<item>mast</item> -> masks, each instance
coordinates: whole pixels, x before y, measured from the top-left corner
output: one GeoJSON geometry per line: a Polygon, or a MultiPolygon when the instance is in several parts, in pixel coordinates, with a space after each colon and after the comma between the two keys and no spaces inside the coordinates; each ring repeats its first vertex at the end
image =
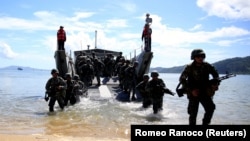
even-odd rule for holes
{"type": "Polygon", "coordinates": [[[95,50],[97,47],[97,29],[95,32],[95,50]]]}

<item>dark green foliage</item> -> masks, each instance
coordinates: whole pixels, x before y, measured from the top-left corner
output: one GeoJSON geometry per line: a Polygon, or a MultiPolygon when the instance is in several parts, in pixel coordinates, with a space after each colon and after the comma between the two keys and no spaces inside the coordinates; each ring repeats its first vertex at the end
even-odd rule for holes
{"type": "MultiPolygon", "coordinates": [[[[221,74],[225,74],[227,72],[237,74],[250,74],[250,56],[246,56],[248,57],[238,57],[227,59],[213,63],[212,63],[218,71],[221,74]]],[[[155,70],[156,70],[160,73],[181,73],[183,70],[185,66],[185,65],[181,66],[177,66],[169,68],[158,67],[154,68],[150,68],[150,71],[155,70]]]]}

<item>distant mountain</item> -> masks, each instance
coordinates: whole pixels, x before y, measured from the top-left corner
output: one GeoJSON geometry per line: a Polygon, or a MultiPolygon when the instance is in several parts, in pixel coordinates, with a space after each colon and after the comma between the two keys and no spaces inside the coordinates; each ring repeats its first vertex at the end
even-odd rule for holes
{"type": "MultiPolygon", "coordinates": [[[[250,74],[250,56],[246,56],[248,57],[238,57],[227,59],[213,63],[212,63],[221,75],[227,72],[231,73],[240,74],[250,74]]],[[[181,65],[183,66],[177,66],[169,68],[160,67],[150,68],[150,70],[148,71],[156,70],[160,73],[181,73],[186,65],[181,65]]],[[[17,66],[7,66],[9,67],[1,68],[0,69],[1,70],[21,70],[19,71],[28,70],[44,70],[42,69],[38,69],[29,67],[17,66]]]]}
{"type": "Polygon", "coordinates": [[[42,72],[43,69],[32,68],[30,67],[16,66],[7,66],[9,67],[0,68],[0,70],[17,70],[21,71],[28,70],[41,70],[42,72]]]}
{"type": "Polygon", "coordinates": [[[250,56],[246,56],[248,57],[240,58],[242,57],[237,57],[233,58],[220,61],[219,61],[215,63],[212,64],[217,68],[217,69],[220,73],[231,72],[229,73],[242,74],[250,74],[250,56]]]}
{"type": "MultiPolygon", "coordinates": [[[[246,56],[248,57],[238,57],[227,59],[213,63],[212,63],[221,75],[227,72],[238,74],[250,74],[250,56],[246,56]]],[[[161,67],[150,68],[150,71],[155,70],[156,70],[160,73],[181,73],[186,65],[181,65],[183,66],[177,66],[169,68],[165,68],[161,67]]]]}

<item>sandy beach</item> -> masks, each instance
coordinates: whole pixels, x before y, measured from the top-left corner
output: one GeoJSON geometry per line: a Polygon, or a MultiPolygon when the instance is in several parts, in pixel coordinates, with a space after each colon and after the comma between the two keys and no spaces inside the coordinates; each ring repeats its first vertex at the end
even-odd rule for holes
{"type": "Polygon", "coordinates": [[[119,138],[105,137],[71,137],[67,136],[53,135],[43,135],[39,134],[25,135],[7,134],[0,134],[0,141],[84,141],[82,140],[87,141],[129,141],[130,139],[119,138]]]}

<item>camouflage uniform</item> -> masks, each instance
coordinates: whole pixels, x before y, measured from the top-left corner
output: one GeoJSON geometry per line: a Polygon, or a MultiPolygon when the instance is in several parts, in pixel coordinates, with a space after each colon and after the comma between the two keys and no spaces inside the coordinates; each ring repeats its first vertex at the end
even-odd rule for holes
{"type": "Polygon", "coordinates": [[[147,108],[152,104],[152,100],[149,94],[146,90],[146,86],[149,80],[149,77],[146,73],[143,77],[143,81],[142,81],[136,85],[136,88],[139,92],[142,97],[142,106],[143,108],[147,108]]]}
{"type": "Polygon", "coordinates": [[[152,79],[147,83],[146,88],[146,92],[148,92],[149,93],[151,98],[152,98],[153,104],[153,109],[155,115],[158,111],[163,109],[162,106],[163,108],[163,103],[164,89],[166,86],[164,82],[161,78],[158,78],[159,75],[158,72],[151,72],[151,75],[152,79]]]}
{"type": "MultiPolygon", "coordinates": [[[[189,101],[187,111],[188,109],[189,119],[189,124],[192,125],[196,125],[196,120],[198,112],[199,104],[200,102],[204,108],[205,112],[202,123],[204,125],[208,125],[211,121],[215,109],[215,105],[211,96],[211,91],[208,91],[209,83],[209,75],[213,75],[213,78],[218,78],[218,73],[214,67],[210,64],[206,62],[203,62],[198,65],[194,60],[192,63],[186,66],[179,79],[180,82],[186,87],[187,93],[187,97],[189,101]],[[196,93],[198,94],[193,94],[196,93]]],[[[198,49],[198,54],[193,54],[193,52],[197,50],[192,51],[192,55],[191,59],[193,59],[198,55],[204,55],[202,56],[197,56],[199,57],[203,57],[204,60],[205,56],[203,50],[199,50],[198,49]]]]}
{"type": "Polygon", "coordinates": [[[67,85],[66,94],[64,102],[65,106],[69,105],[68,104],[68,102],[71,98],[73,94],[72,93],[73,88],[75,81],[74,83],[74,79],[73,81],[71,75],[67,73],[66,75],[66,79],[65,82],[67,85]]]}
{"type": "Polygon", "coordinates": [[[98,59],[96,57],[94,60],[94,74],[97,80],[97,86],[100,86],[101,85],[100,80],[101,82],[100,78],[102,74],[105,67],[104,63],[98,59]]]}
{"type": "Polygon", "coordinates": [[[130,65],[130,61],[128,60],[126,60],[125,63],[124,62],[119,70],[119,74],[118,74],[120,85],[119,83],[120,88],[126,92],[127,92],[127,85],[125,84],[127,84],[125,80],[125,74],[126,76],[125,71],[129,66],[130,65]]]}
{"type": "Polygon", "coordinates": [[[122,78],[123,80],[122,73],[120,71],[122,67],[125,63],[125,59],[123,57],[117,65],[116,64],[115,72],[117,73],[119,82],[119,87],[122,88],[122,78]]]}
{"type": "Polygon", "coordinates": [[[105,66],[104,71],[104,75],[103,73],[104,77],[112,77],[113,76],[114,66],[115,61],[112,54],[108,54],[104,59],[104,60],[103,62],[105,66]]]}
{"type": "Polygon", "coordinates": [[[81,70],[80,77],[81,81],[85,83],[84,84],[88,87],[92,85],[92,83],[94,76],[94,69],[91,63],[91,61],[92,60],[88,59],[86,60],[86,64],[84,64],[81,66],[81,70]]]}
{"type": "Polygon", "coordinates": [[[87,97],[88,95],[88,88],[80,79],[78,75],[76,75],[73,77],[74,81],[74,86],[72,91],[74,95],[78,95],[87,97]]]}
{"type": "Polygon", "coordinates": [[[130,66],[126,69],[125,70],[125,80],[126,84],[127,84],[125,89],[129,90],[128,91],[129,97],[130,99],[130,94],[132,90],[132,100],[136,100],[135,95],[136,86],[137,82],[137,74],[136,67],[138,66],[138,62],[136,60],[133,65],[134,66],[130,66]]]}
{"type": "Polygon", "coordinates": [[[73,87],[71,92],[72,94],[70,100],[70,104],[74,105],[75,104],[79,102],[80,102],[80,96],[84,96],[87,97],[88,93],[87,94],[88,89],[86,85],[81,81],[78,75],[76,75],[72,78],[74,79],[73,87]]]}
{"type": "Polygon", "coordinates": [[[58,70],[54,69],[52,69],[51,73],[53,76],[47,82],[45,87],[46,91],[46,93],[48,93],[50,98],[49,105],[49,109],[52,113],[54,110],[54,106],[56,101],[57,101],[61,109],[64,109],[64,97],[65,99],[67,85],[62,77],[58,76],[58,70]]]}

